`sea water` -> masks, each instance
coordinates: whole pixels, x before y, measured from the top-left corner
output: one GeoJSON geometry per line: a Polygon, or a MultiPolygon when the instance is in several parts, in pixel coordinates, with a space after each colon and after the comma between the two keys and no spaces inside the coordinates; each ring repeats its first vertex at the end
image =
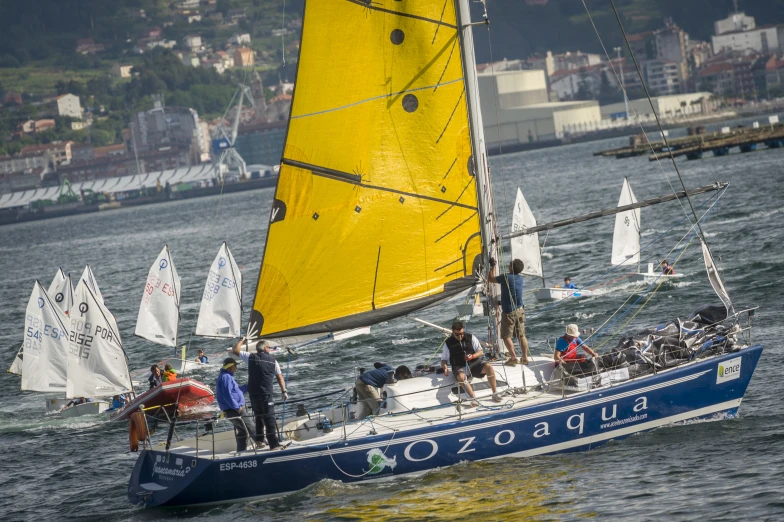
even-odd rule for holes
{"type": "MultiPolygon", "coordinates": [[[[756,153],[678,162],[687,188],[728,180],[731,186],[703,227],[736,306],[760,305],[752,336],[766,347],[737,418],[662,428],[582,453],[461,464],[413,478],[348,485],[328,480],[281,498],[245,504],[171,510],[143,510],[128,504],[125,488],[137,455],[129,453],[126,424],[106,424],[96,418],[64,419],[47,414],[41,394],[19,393],[19,377],[0,374],[0,509],[4,520],[150,520],[180,517],[222,520],[497,520],[599,518],[609,519],[728,520],[784,519],[784,406],[782,402],[782,278],[784,274],[784,150],[763,150],[756,153]]],[[[22,340],[25,306],[36,278],[47,286],[59,265],[76,277],[89,262],[110,310],[115,314],[132,369],[141,369],[172,355],[170,350],[132,336],[148,269],[166,242],[182,279],[182,319],[179,337],[194,358],[199,347],[218,360],[229,343],[192,337],[207,271],[222,241],[227,240],[242,272],[246,314],[254,294],[274,188],[249,192],[162,204],[0,227],[0,277],[3,296],[0,312],[0,358],[9,367],[22,340]]],[[[539,224],[616,205],[625,175],[640,200],[682,189],[669,161],[650,162],[644,157],[621,160],[592,157],[593,151],[624,145],[624,138],[493,157],[491,165],[501,232],[509,230],[516,186],[520,186],[539,224]]],[[[532,353],[544,355],[569,322],[583,329],[599,328],[638,287],[616,278],[609,265],[614,217],[610,217],[553,231],[541,236],[548,284],[561,284],[567,274],[579,287],[596,280],[597,296],[552,305],[539,305],[526,293],[527,333],[532,353]]],[[[354,368],[379,362],[413,366],[432,358],[443,337],[436,331],[404,318],[373,326],[372,335],[307,347],[289,361],[288,386],[293,398],[345,387],[354,381],[354,368]]],[[[662,286],[628,326],[625,318],[592,344],[608,351],[623,334],[689,314],[698,307],[719,302],[706,278],[698,242],[688,245],[675,266],[686,279],[662,286]]],[[[685,200],[642,209],[643,244],[654,238],[690,213],[685,200]]],[[[679,255],[678,241],[687,231],[686,220],[642,254],[643,265],[679,255]]],[[[456,314],[449,304],[420,314],[421,318],[447,326],[456,314]]],[[[210,365],[197,369],[193,376],[213,386],[219,367],[210,365]]],[[[481,336],[487,331],[481,318],[475,318],[467,328],[481,336]]],[[[542,283],[528,278],[526,292],[542,283]]],[[[694,197],[695,206],[704,203],[708,194],[694,197]]]]}

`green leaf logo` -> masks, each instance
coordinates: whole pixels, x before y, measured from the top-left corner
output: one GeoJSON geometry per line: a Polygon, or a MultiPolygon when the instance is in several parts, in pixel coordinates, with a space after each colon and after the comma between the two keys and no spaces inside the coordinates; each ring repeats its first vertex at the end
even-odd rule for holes
{"type": "Polygon", "coordinates": [[[724,375],[724,367],[721,365],[719,365],[719,377],[723,377],[724,375]]]}

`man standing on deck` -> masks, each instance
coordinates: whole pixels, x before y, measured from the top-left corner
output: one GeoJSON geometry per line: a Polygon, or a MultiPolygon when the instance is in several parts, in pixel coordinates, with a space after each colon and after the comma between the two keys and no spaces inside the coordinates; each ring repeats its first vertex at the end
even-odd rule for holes
{"type": "Polygon", "coordinates": [[[456,380],[464,386],[468,396],[474,399],[475,395],[471,386],[467,381],[466,371],[470,371],[470,376],[479,378],[486,376],[492,390],[492,401],[501,402],[501,398],[497,393],[495,372],[491,364],[484,360],[482,347],[478,339],[470,334],[466,333],[462,322],[456,321],[452,326],[452,335],[446,339],[442,353],[441,364],[445,376],[449,376],[448,362],[451,366],[456,380]]]}
{"type": "Polygon", "coordinates": [[[269,344],[265,341],[259,341],[256,345],[256,354],[239,350],[245,341],[244,337],[234,346],[233,353],[244,361],[248,363],[248,383],[247,388],[256,420],[256,427],[257,431],[255,439],[258,445],[264,443],[264,433],[266,427],[266,437],[271,451],[281,446],[277,437],[277,428],[275,417],[273,391],[273,375],[277,381],[281,389],[284,401],[288,399],[286,385],[279,364],[269,352],[269,344]]]}
{"type": "Polygon", "coordinates": [[[495,276],[495,260],[490,258],[490,272],[488,280],[492,283],[498,283],[501,287],[500,293],[502,313],[500,329],[502,339],[509,353],[509,358],[504,364],[513,366],[518,363],[512,339],[513,335],[517,338],[521,348],[521,358],[522,364],[528,364],[528,345],[525,333],[525,315],[523,303],[523,278],[521,274],[524,268],[524,263],[518,259],[514,259],[509,266],[509,273],[495,276]]]}
{"type": "Polygon", "coordinates": [[[243,418],[245,411],[245,404],[244,393],[247,389],[247,385],[239,386],[234,377],[237,366],[237,361],[230,357],[225,359],[224,363],[216,382],[216,390],[215,394],[219,407],[225,416],[234,426],[235,435],[238,452],[247,450],[248,436],[255,440],[255,426],[251,418],[247,416],[243,418]]]}

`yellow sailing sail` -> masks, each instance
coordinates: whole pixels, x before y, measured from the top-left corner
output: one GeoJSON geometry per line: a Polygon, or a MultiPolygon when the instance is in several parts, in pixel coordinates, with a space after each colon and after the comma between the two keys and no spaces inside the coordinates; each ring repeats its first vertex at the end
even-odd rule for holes
{"type": "Polygon", "coordinates": [[[318,333],[371,324],[407,313],[473,285],[475,260],[481,252],[475,178],[471,170],[472,156],[461,54],[454,2],[419,2],[388,0],[311,0],[306,3],[296,85],[290,121],[251,320],[262,337],[318,333]]]}

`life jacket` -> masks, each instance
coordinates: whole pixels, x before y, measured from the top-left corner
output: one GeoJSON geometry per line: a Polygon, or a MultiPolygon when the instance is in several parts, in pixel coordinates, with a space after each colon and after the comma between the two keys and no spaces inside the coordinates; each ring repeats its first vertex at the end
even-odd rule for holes
{"type": "Polygon", "coordinates": [[[450,357],[450,365],[454,368],[460,368],[465,366],[466,362],[465,355],[470,353],[474,353],[471,334],[466,333],[461,341],[456,339],[454,336],[450,336],[446,339],[445,343],[449,351],[450,357]]]}
{"type": "Polygon", "coordinates": [[[579,338],[573,338],[570,342],[565,335],[560,338],[568,342],[568,346],[566,350],[561,354],[561,360],[572,362],[578,361],[579,362],[585,361],[587,359],[582,355],[578,355],[577,348],[580,344],[579,338]]]}
{"type": "Polygon", "coordinates": [[[249,395],[273,395],[273,381],[275,374],[275,369],[276,361],[274,357],[265,352],[251,354],[248,359],[248,391],[249,395]]]}
{"type": "Polygon", "coordinates": [[[163,382],[174,381],[177,377],[177,373],[173,370],[168,370],[170,371],[166,371],[162,374],[163,378],[162,377],[163,382]]]}
{"type": "Polygon", "coordinates": [[[668,265],[665,269],[664,267],[662,273],[665,275],[674,275],[674,270],[672,266],[673,265],[668,265]]]}

